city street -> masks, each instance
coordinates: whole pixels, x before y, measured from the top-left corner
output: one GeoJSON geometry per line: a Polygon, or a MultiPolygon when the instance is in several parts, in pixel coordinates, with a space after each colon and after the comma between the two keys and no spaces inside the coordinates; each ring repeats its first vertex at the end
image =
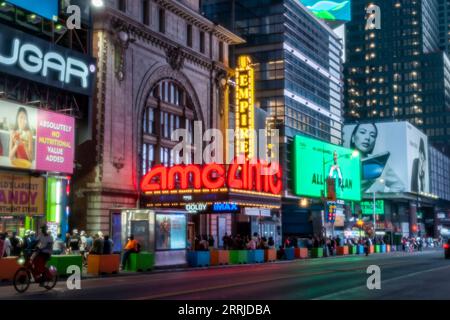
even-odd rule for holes
{"type": "Polygon", "coordinates": [[[389,254],[375,254],[368,257],[360,256],[338,257],[303,260],[256,265],[250,265],[227,267],[219,267],[189,271],[159,272],[126,276],[115,276],[82,280],[82,290],[68,290],[65,282],[59,282],[53,291],[46,292],[33,284],[27,293],[20,295],[15,292],[12,286],[0,286],[0,299],[137,299],[141,300],[160,299],[190,299],[197,300],[220,299],[247,299],[251,300],[268,299],[444,299],[450,299],[450,260],[444,259],[442,250],[429,250],[424,252],[407,254],[398,252],[389,254]],[[368,276],[366,272],[368,265],[378,265],[381,269],[381,290],[368,290],[366,286],[368,276]]]}

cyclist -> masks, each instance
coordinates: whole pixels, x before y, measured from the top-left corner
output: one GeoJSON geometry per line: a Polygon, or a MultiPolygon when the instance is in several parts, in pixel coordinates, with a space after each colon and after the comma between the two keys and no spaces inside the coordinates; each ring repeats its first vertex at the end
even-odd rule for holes
{"type": "Polygon", "coordinates": [[[53,247],[53,238],[48,232],[47,226],[45,225],[41,227],[41,234],[37,237],[36,242],[36,251],[32,254],[31,260],[33,265],[35,281],[40,283],[42,287],[44,284],[45,277],[42,276],[46,269],[46,264],[49,260],[51,256],[53,247]]]}

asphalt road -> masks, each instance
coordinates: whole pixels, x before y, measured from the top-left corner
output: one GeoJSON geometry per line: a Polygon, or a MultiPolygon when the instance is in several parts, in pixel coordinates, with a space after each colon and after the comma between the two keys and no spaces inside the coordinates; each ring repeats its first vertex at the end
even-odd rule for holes
{"type": "Polygon", "coordinates": [[[15,292],[12,286],[0,286],[0,299],[144,299],[191,299],[196,300],[221,299],[244,300],[277,299],[408,299],[450,299],[450,260],[444,260],[442,249],[419,253],[405,254],[406,253],[374,254],[368,257],[354,256],[290,261],[257,265],[205,268],[187,271],[163,272],[139,274],[128,276],[114,276],[92,279],[82,279],[80,290],[68,290],[65,281],[59,282],[53,291],[47,292],[33,284],[27,293],[21,295],[15,292]],[[381,272],[381,290],[369,290],[366,285],[368,277],[367,270],[368,265],[379,265],[381,272]]]}

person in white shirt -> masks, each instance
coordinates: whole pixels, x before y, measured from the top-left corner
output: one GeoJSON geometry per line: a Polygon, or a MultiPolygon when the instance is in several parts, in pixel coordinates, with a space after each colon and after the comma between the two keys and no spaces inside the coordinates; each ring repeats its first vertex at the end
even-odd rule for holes
{"type": "Polygon", "coordinates": [[[41,234],[37,237],[36,242],[37,242],[36,246],[37,250],[33,255],[31,259],[33,264],[34,269],[33,273],[36,281],[43,285],[44,276],[43,278],[42,276],[45,271],[45,267],[47,262],[50,258],[52,254],[53,246],[53,237],[48,233],[47,226],[45,225],[41,227],[41,234]]]}

